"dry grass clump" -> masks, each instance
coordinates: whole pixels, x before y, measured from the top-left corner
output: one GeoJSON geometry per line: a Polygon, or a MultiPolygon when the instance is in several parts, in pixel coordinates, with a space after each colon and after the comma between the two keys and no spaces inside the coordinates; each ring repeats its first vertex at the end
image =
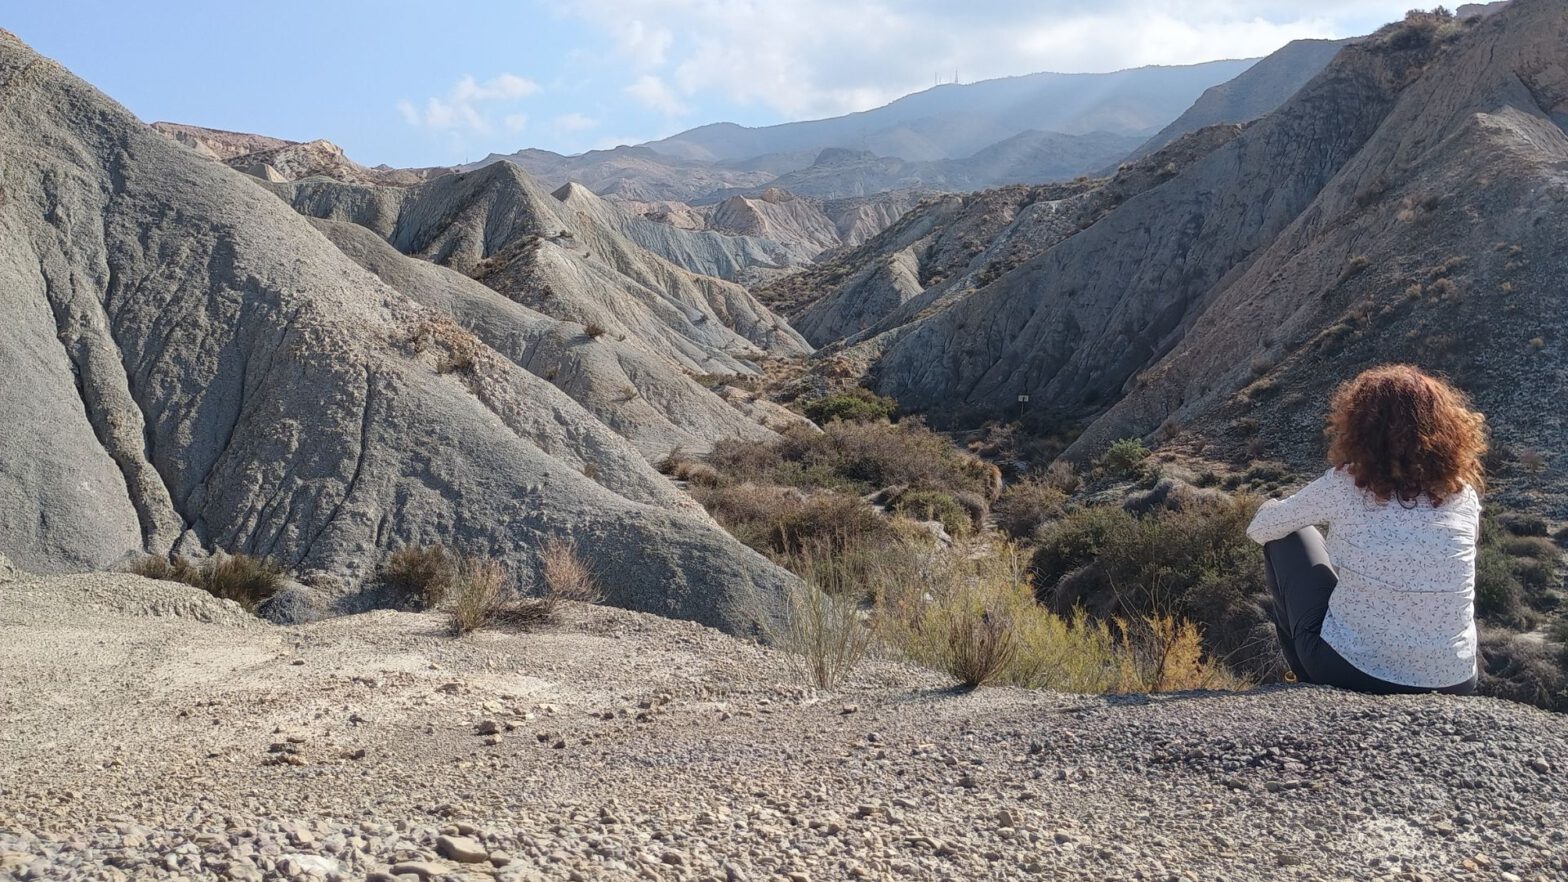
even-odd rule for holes
{"type": "Polygon", "coordinates": [[[450,614],[453,634],[461,635],[490,625],[520,628],[558,622],[561,602],[597,602],[601,596],[597,583],[571,541],[554,538],[546,540],[539,553],[539,579],[542,589],[536,594],[526,594],[512,585],[510,576],[502,562],[484,556],[457,554],[440,545],[410,547],[393,552],[379,570],[381,581],[395,592],[404,608],[423,610],[444,609],[450,614]]]}
{"type": "Polygon", "coordinates": [[[444,314],[436,314],[421,318],[408,335],[405,343],[416,356],[432,350],[435,354],[435,368],[440,375],[454,373],[471,378],[477,370],[484,345],[475,335],[444,314]]]}
{"type": "Polygon", "coordinates": [[[507,589],[508,575],[503,565],[494,559],[472,556],[460,556],[457,560],[447,588],[446,597],[453,635],[460,636],[498,622],[508,610],[503,605],[503,597],[507,589]]]}
{"type": "Polygon", "coordinates": [[[873,645],[873,633],[862,610],[859,596],[864,587],[865,561],[848,562],[835,553],[804,554],[795,567],[806,575],[787,593],[783,632],[774,636],[805,681],[819,689],[834,690],[866,656],[873,645]]]}
{"type": "Polygon", "coordinates": [[[1036,602],[1023,556],[1009,545],[989,555],[945,554],[934,557],[919,581],[904,581],[878,610],[880,634],[916,662],[947,673],[965,687],[1002,684],[1084,693],[1176,691],[1204,688],[1237,688],[1245,684],[1204,653],[1199,628],[1169,616],[1142,616],[1131,619],[1095,620],[1081,609],[1063,617],[1036,602]]]}
{"type": "Polygon", "coordinates": [[[234,601],[252,613],[264,602],[284,587],[285,578],[282,566],[274,559],[243,554],[225,554],[220,553],[197,563],[179,554],[169,558],[153,554],[132,564],[129,571],[147,578],[179,582],[199,588],[218,598],[234,601]]]}
{"type": "Polygon", "coordinates": [[[380,580],[393,591],[404,608],[426,610],[439,607],[447,597],[457,573],[458,559],[441,544],[401,548],[392,552],[379,570],[380,580]]]}

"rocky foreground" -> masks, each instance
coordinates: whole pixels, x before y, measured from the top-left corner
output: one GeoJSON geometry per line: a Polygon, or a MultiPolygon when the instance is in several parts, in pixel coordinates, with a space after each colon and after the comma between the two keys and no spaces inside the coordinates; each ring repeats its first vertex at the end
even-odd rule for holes
{"type": "Polygon", "coordinates": [[[1568,875],[1568,719],[1503,701],[1438,697],[1372,698],[1312,687],[1144,698],[1098,698],[1002,689],[955,693],[933,675],[886,661],[867,664],[839,695],[803,689],[784,656],[694,625],[611,609],[573,608],[569,621],[545,631],[450,638],[438,616],[380,612],[287,628],[269,626],[190,588],[117,574],[42,578],[0,575],[0,879],[625,879],[702,880],[973,879],[1561,879],[1568,875]]]}

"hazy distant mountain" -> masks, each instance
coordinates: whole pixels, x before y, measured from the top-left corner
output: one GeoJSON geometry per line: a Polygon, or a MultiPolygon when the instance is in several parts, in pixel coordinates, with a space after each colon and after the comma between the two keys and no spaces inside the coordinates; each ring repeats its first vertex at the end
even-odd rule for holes
{"type": "MultiPolygon", "coordinates": [[[[1051,132],[1029,131],[1014,136],[960,160],[912,161],[839,148],[825,149],[811,166],[779,176],[768,185],[798,194],[827,199],[854,197],[905,189],[961,192],[1014,183],[1037,183],[1075,178],[1119,161],[1139,141],[1136,137],[1099,132],[1082,135],[1064,135],[1051,132]]],[[[740,191],[751,195],[762,188],[740,191]]],[[[730,194],[722,191],[712,197],[730,194]]]]}
{"type": "Polygon", "coordinates": [[[962,84],[945,84],[904,97],[879,108],[838,117],[754,128],[725,123],[707,125],[644,145],[658,152],[685,159],[727,160],[838,147],[868,151],[878,155],[916,161],[962,158],[1021,133],[1035,130],[1074,135],[1095,132],[1148,136],[1177,116],[1207,89],[1236,77],[1257,60],[1248,59],[1169,67],[1146,67],[1101,74],[1041,73],[962,84]]]}
{"type": "Polygon", "coordinates": [[[1351,39],[1338,40],[1296,40],[1266,57],[1233,79],[1210,88],[1184,113],[1136,150],[1131,158],[1146,156],[1182,136],[1208,126],[1224,123],[1244,123],[1258,118],[1276,109],[1321,71],[1351,39]]]}
{"type": "MultiPolygon", "coordinates": [[[[683,160],[659,153],[645,146],[623,146],[608,150],[598,150],[572,156],[531,148],[508,154],[494,154],[463,168],[470,171],[501,160],[510,161],[521,167],[545,186],[554,189],[569,183],[582,184],[597,194],[630,201],[694,200],[720,189],[767,185],[784,169],[735,168],[709,162],[683,160]]],[[[809,156],[788,165],[789,169],[803,167],[811,162],[809,156]]]]}
{"type": "Polygon", "coordinates": [[[1068,179],[1116,163],[1132,148],[1193,104],[1205,91],[1246,71],[1255,59],[1172,67],[1147,67],[1102,74],[1045,73],[933,87],[878,108],[834,118],[752,128],[726,123],[707,125],[662,140],[569,156],[533,149],[490,155],[469,169],[505,159],[516,163],[551,188],[576,181],[598,194],[625,201],[713,202],[734,194],[755,195],[772,186],[819,198],[855,197],[901,189],[970,190],[1009,183],[1068,179]]]}

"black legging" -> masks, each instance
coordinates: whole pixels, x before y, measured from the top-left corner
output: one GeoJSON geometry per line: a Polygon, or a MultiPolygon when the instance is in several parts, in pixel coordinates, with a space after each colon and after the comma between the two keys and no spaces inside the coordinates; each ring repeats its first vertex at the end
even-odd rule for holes
{"type": "Polygon", "coordinates": [[[1316,528],[1310,527],[1264,545],[1265,568],[1274,603],[1273,616],[1283,652],[1298,681],[1327,685],[1372,694],[1410,694],[1435,692],[1468,695],[1476,692],[1476,675],[1457,685],[1434,689],[1394,684],[1366,674],[1349,663],[1324,640],[1320,633],[1337,580],[1322,536],[1316,528]]]}

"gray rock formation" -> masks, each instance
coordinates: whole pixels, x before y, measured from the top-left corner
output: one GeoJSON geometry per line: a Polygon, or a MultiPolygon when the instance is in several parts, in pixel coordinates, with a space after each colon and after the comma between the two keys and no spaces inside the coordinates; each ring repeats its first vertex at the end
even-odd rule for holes
{"type": "Polygon", "coordinates": [[[345,222],[314,219],[313,223],[350,258],[414,301],[444,314],[520,367],[552,383],[638,448],[650,462],[657,462],[678,447],[689,452],[706,451],[716,439],[733,437],[762,438],[771,434],[671,363],[634,343],[609,337],[589,338],[581,325],[556,320],[534,311],[453,270],[401,254],[367,228],[345,222]]]}
{"type": "MultiPolygon", "coordinates": [[[[777,177],[778,172],[763,168],[750,168],[700,161],[686,161],[643,147],[620,146],[610,150],[591,151],[575,156],[565,156],[540,149],[527,149],[508,154],[493,154],[463,169],[469,171],[501,161],[509,161],[521,167],[551,190],[576,182],[601,195],[623,201],[657,202],[666,200],[685,201],[697,200],[719,189],[760,186],[777,177]]],[[[792,167],[802,167],[810,162],[808,157],[792,167]]]]}
{"type": "Polygon", "coordinates": [[[407,186],[452,172],[446,167],[395,169],[385,166],[368,168],[349,159],[340,147],[326,140],[298,142],[258,135],[163,122],[152,123],[153,129],[209,158],[221,161],[248,174],[271,182],[292,181],[314,176],[321,176],[343,181],[398,186],[407,186]]]}
{"type": "MultiPolygon", "coordinates": [[[[910,407],[1014,414],[1018,395],[1030,396],[1029,415],[1045,424],[1091,421],[1069,455],[1088,458],[1125,435],[1203,440],[1209,453],[1247,450],[1307,466],[1319,457],[1318,413],[1331,385],[1371,363],[1404,359],[1449,373],[1469,389],[1492,418],[1496,441],[1505,449],[1564,450],[1551,413],[1537,405],[1568,378],[1553,335],[1568,319],[1554,297],[1564,274],[1557,244],[1568,227],[1561,170],[1568,155],[1567,5],[1561,0],[1517,0],[1489,17],[1467,20],[1420,14],[1345,48],[1325,70],[1282,107],[1023,263],[877,338],[876,387],[910,407]]],[[[1541,479],[1557,508],[1566,505],[1554,467],[1541,479]]]]}
{"type": "MultiPolygon", "coordinates": [[[[103,567],[131,552],[195,546],[275,556],[295,570],[362,578],[391,546],[438,541],[502,558],[519,577],[531,575],[542,539],[567,535],[592,559],[612,602],[742,630],[789,577],[727,535],[650,467],[637,450],[555,387],[519,367],[444,315],[415,303],[359,266],[261,184],[168,140],[7,33],[0,37],[0,195],[0,293],[9,320],[0,332],[0,370],[19,381],[0,385],[0,447],[0,551],[34,572],[103,567]]],[[[410,230],[447,229],[448,256],[481,247],[429,219],[410,230]]]]}
{"type": "Polygon", "coordinates": [[[595,327],[617,339],[623,337],[695,374],[755,374],[758,360],[771,354],[802,354],[810,349],[801,337],[739,285],[691,273],[642,248],[583,213],[572,212],[512,163],[497,163],[472,172],[447,176],[410,188],[373,187],[314,179],[276,188],[300,212],[313,217],[352,222],[376,232],[400,251],[472,274],[510,298],[554,318],[595,327]]]}
{"type": "Polygon", "coordinates": [[[562,202],[567,211],[611,231],[693,273],[744,282],[804,265],[827,245],[816,248],[770,237],[764,232],[745,234],[724,231],[683,229],[638,215],[595,194],[583,185],[571,183],[555,191],[554,196],[562,202]]]}
{"type": "Polygon", "coordinates": [[[896,338],[898,331],[922,316],[943,309],[1082,230],[1131,197],[1165,181],[1239,132],[1239,128],[1219,126],[1196,133],[1145,159],[1125,165],[1110,180],[1030,187],[1014,186],[967,195],[929,199],[866,244],[827,263],[759,289],[759,296],[783,310],[814,345],[853,343],[885,333],[889,337],[862,351],[876,351],[896,338]]]}
{"type": "Polygon", "coordinates": [[[222,161],[227,161],[247,154],[298,144],[296,142],[260,135],[213,129],[196,126],[160,121],[151,124],[152,128],[162,134],[195,150],[202,155],[222,161]]]}

